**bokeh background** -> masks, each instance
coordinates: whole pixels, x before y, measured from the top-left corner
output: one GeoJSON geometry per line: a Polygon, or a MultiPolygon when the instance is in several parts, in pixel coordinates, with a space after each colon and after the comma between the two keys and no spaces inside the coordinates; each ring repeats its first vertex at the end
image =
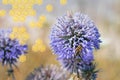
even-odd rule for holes
{"type": "MultiPolygon", "coordinates": [[[[23,44],[25,43],[29,45],[29,47],[28,54],[24,55],[22,55],[19,59],[17,64],[18,68],[17,70],[15,67],[15,72],[16,80],[25,80],[26,77],[29,73],[42,64],[45,65],[54,64],[59,66],[60,65],[58,61],[56,60],[56,56],[52,54],[49,43],[49,35],[51,26],[55,23],[56,18],[64,14],[68,11],[72,11],[74,13],[80,11],[78,12],[84,13],[88,15],[93,19],[97,26],[101,34],[101,39],[102,41],[100,50],[94,52],[95,58],[95,60],[97,64],[98,69],[100,69],[97,80],[120,80],[120,45],[120,0],[0,0],[0,29],[6,28],[12,29],[13,31],[10,37],[12,38],[16,38],[20,39],[22,45],[23,44]]],[[[7,71],[7,66],[2,67],[2,64],[0,64],[0,80],[8,80],[7,71]]]]}

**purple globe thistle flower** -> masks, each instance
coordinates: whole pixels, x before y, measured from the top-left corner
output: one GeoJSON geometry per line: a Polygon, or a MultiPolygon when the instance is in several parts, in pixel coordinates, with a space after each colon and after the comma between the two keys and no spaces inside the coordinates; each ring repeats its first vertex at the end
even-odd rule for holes
{"type": "Polygon", "coordinates": [[[94,59],[93,54],[94,47],[95,49],[99,49],[99,43],[101,42],[99,38],[100,36],[100,35],[97,28],[92,20],[86,15],[80,13],[76,13],[73,15],[67,15],[61,16],[61,17],[57,19],[57,23],[52,27],[50,37],[51,41],[50,39],[50,44],[55,54],[57,54],[59,59],[65,59],[63,58],[67,59],[66,58],[68,59],[74,57],[76,54],[76,49],[77,47],[81,47],[81,49],[77,53],[81,54],[84,61],[88,61],[88,63],[92,61],[94,59]]]}
{"type": "Polygon", "coordinates": [[[57,23],[52,27],[50,37],[50,44],[54,52],[58,57],[58,58],[62,64],[62,66],[72,73],[76,73],[78,78],[81,76],[86,80],[94,80],[96,79],[96,75],[95,66],[93,64],[94,57],[93,53],[94,49],[99,49],[101,40],[99,39],[100,37],[100,35],[97,28],[92,20],[86,15],[80,13],[76,13],[72,15],[67,14],[57,19],[57,23]]]}
{"type": "Polygon", "coordinates": [[[33,71],[27,78],[26,80],[67,80],[69,76],[69,75],[66,71],[61,68],[58,68],[58,67],[54,65],[49,65],[51,66],[45,66],[47,67],[41,66],[33,71]]]}
{"type": "Polygon", "coordinates": [[[9,30],[0,30],[0,63],[1,61],[3,65],[10,64],[11,65],[15,65],[15,63],[16,63],[18,58],[19,58],[20,55],[25,54],[27,49],[27,45],[21,45],[18,40],[14,39],[13,40],[9,38],[9,35],[11,31],[9,30]]]}

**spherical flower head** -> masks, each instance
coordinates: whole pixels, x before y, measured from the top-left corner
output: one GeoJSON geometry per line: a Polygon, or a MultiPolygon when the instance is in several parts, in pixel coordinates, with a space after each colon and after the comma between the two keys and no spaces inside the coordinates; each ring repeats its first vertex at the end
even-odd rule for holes
{"type": "Polygon", "coordinates": [[[69,75],[66,71],[61,68],[58,68],[58,67],[54,65],[49,65],[51,66],[48,66],[44,67],[46,66],[41,66],[33,71],[27,78],[26,80],[67,80],[69,76],[69,75]]]}
{"type": "Polygon", "coordinates": [[[3,65],[8,64],[15,64],[17,61],[20,55],[25,54],[27,49],[27,45],[21,45],[18,40],[14,39],[13,40],[9,38],[9,36],[10,30],[0,30],[0,63],[1,61],[3,65]]]}
{"type": "Polygon", "coordinates": [[[50,44],[54,52],[54,53],[58,55],[58,58],[62,58],[62,59],[66,58],[68,59],[74,57],[76,54],[77,48],[80,47],[81,47],[78,51],[77,53],[82,55],[83,56],[83,60],[88,61],[89,61],[90,58],[90,61],[93,60],[94,57],[92,57],[93,52],[94,48],[97,49],[99,49],[99,43],[101,42],[99,38],[100,36],[100,35],[96,26],[94,23],[87,15],[79,13],[74,13],[76,14],[71,15],[73,14],[65,14],[65,15],[58,18],[56,24],[54,24],[51,30],[50,39],[50,44]]]}

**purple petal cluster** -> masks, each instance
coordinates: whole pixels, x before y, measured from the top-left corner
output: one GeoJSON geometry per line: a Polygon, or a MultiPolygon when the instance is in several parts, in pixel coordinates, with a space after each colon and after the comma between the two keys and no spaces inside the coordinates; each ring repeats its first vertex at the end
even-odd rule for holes
{"type": "MultiPolygon", "coordinates": [[[[54,53],[55,54],[56,54],[58,58],[64,67],[71,72],[80,73],[81,73],[83,67],[81,66],[85,65],[89,67],[91,63],[93,66],[94,57],[93,53],[94,49],[99,49],[100,47],[101,40],[100,39],[99,40],[100,36],[99,32],[94,22],[86,15],[78,12],[79,13],[71,14],[65,14],[65,15],[58,18],[56,22],[56,24],[54,24],[51,30],[50,39],[50,44],[54,53]]],[[[90,69],[92,70],[91,66],[90,69]]],[[[88,69],[86,68],[85,68],[86,70],[88,69]]],[[[84,69],[83,72],[85,71],[84,69]]],[[[86,74],[87,76],[87,73],[86,74]]]]}
{"type": "Polygon", "coordinates": [[[61,68],[58,68],[58,67],[54,65],[49,65],[51,66],[48,66],[44,67],[46,66],[41,66],[34,70],[26,79],[27,80],[67,80],[69,76],[69,75],[66,71],[61,68]]]}
{"type": "Polygon", "coordinates": [[[100,36],[100,35],[97,28],[92,20],[86,15],[80,13],[76,13],[73,15],[69,15],[71,16],[67,15],[67,14],[58,18],[56,24],[54,24],[51,30],[50,39],[50,44],[55,54],[57,54],[59,58],[70,58],[74,56],[76,51],[76,48],[79,46],[83,47],[82,48],[80,52],[78,53],[82,54],[84,58],[85,58],[85,61],[89,61],[90,60],[86,60],[91,58],[93,61],[93,57],[92,57],[90,56],[94,53],[93,52],[94,47],[95,49],[99,49],[99,43],[101,42],[99,38],[100,36]],[[86,57],[87,56],[88,57],[90,57],[88,58],[86,58],[86,57]],[[84,57],[85,54],[86,56],[85,55],[84,57]]]}
{"type": "Polygon", "coordinates": [[[10,64],[15,64],[17,61],[20,55],[25,54],[27,50],[27,45],[21,45],[18,40],[14,39],[13,40],[9,38],[10,30],[0,30],[0,63],[1,61],[3,65],[10,64]]]}

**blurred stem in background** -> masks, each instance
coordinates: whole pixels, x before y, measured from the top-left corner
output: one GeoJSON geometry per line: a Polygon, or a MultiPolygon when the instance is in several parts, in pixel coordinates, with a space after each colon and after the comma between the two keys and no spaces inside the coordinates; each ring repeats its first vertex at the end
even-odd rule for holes
{"type": "Polygon", "coordinates": [[[7,72],[8,72],[8,77],[12,76],[12,80],[16,80],[14,74],[14,72],[12,64],[9,62],[9,68],[7,72]]]}

